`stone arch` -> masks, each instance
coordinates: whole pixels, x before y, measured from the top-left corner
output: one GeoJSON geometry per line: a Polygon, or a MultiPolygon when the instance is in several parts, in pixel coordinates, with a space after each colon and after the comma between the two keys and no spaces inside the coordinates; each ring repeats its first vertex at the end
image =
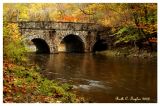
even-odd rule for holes
{"type": "Polygon", "coordinates": [[[97,40],[96,42],[95,40],[91,47],[92,48],[91,51],[93,52],[107,50],[108,49],[108,45],[106,41],[105,43],[105,40],[97,40]]]}
{"type": "Polygon", "coordinates": [[[56,36],[54,41],[54,45],[56,45],[55,48],[56,46],[56,50],[58,53],[58,48],[61,43],[63,39],[69,35],[74,35],[78,37],[82,42],[84,45],[84,52],[86,50],[86,46],[87,44],[86,40],[87,32],[85,31],[79,31],[65,30],[66,31],[62,30],[64,31],[58,30],[56,32],[56,36]]]}
{"type": "Polygon", "coordinates": [[[78,53],[82,52],[85,52],[85,42],[84,41],[80,36],[72,34],[68,34],[70,35],[66,35],[62,37],[58,45],[58,51],[61,52],[80,52],[78,53]]]}
{"type": "Polygon", "coordinates": [[[52,53],[53,51],[51,47],[52,45],[51,46],[52,42],[52,41],[49,40],[42,35],[27,35],[29,36],[25,37],[25,41],[28,42],[33,42],[33,43],[36,47],[36,53],[52,53]]]}
{"type": "Polygon", "coordinates": [[[84,44],[86,44],[86,41],[85,36],[88,35],[80,32],[75,32],[77,31],[73,32],[68,32],[67,30],[67,32],[59,34],[56,34],[59,36],[56,36],[60,38],[58,38],[58,42],[57,45],[59,45],[64,38],[69,35],[73,35],[77,36],[81,39],[84,44]]]}
{"type": "Polygon", "coordinates": [[[34,44],[36,47],[36,53],[50,53],[50,49],[48,44],[47,44],[45,40],[38,38],[33,39],[31,40],[34,44]]]}

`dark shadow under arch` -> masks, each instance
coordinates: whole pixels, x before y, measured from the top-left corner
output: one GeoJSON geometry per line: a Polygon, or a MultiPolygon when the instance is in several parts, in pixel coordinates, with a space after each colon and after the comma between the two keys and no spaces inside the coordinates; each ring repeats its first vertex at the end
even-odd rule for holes
{"type": "Polygon", "coordinates": [[[108,46],[106,42],[104,41],[106,40],[98,40],[94,45],[92,51],[94,52],[99,51],[103,51],[108,49],[108,46]]]}
{"type": "Polygon", "coordinates": [[[50,53],[50,49],[48,45],[45,40],[38,38],[34,38],[36,39],[32,39],[32,41],[36,47],[36,53],[50,53]]]}
{"type": "Polygon", "coordinates": [[[62,52],[70,52],[79,53],[83,53],[84,51],[84,44],[82,40],[79,36],[71,34],[69,35],[68,35],[65,37],[64,37],[59,46],[59,50],[57,51],[62,52]]]}

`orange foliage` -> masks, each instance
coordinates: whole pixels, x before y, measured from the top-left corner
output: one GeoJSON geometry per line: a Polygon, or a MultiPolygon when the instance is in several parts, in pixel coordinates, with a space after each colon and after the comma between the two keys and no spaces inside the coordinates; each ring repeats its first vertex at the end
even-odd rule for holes
{"type": "Polygon", "coordinates": [[[71,16],[64,16],[63,19],[65,21],[71,22],[75,22],[79,19],[77,17],[71,16]]]}
{"type": "Polygon", "coordinates": [[[151,38],[149,38],[149,42],[156,43],[157,43],[157,38],[153,37],[151,38]]]}

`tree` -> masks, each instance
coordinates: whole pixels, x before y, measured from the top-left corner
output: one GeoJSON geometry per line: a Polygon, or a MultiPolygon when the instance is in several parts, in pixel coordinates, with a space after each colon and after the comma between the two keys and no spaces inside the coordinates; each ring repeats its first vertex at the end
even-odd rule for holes
{"type": "Polygon", "coordinates": [[[124,4],[116,3],[107,4],[105,3],[87,3],[77,4],[79,3],[71,4],[67,3],[67,4],[62,3],[56,4],[49,4],[44,4],[4,4],[4,20],[7,21],[20,21],[24,20],[37,21],[59,21],[80,22],[87,22],[96,23],[104,26],[111,27],[114,34],[116,38],[116,40],[115,44],[120,43],[126,43],[130,42],[137,46],[137,42],[141,42],[144,40],[146,40],[151,37],[156,37],[157,29],[157,4],[151,3],[122,3],[124,4]]]}
{"type": "Polygon", "coordinates": [[[130,20],[129,25],[123,24],[122,24],[117,33],[115,33],[117,40],[115,43],[126,42],[126,43],[134,41],[133,42],[135,46],[141,46],[143,41],[147,41],[149,37],[156,37],[157,31],[157,4],[127,4],[127,8],[130,16],[130,20]]]}

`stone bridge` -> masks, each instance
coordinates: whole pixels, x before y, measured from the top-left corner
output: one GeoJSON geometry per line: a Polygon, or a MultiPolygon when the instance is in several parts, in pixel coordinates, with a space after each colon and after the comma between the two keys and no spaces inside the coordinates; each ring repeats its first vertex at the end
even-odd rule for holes
{"type": "Polygon", "coordinates": [[[108,28],[101,26],[97,24],[89,23],[85,23],[65,22],[59,22],[37,21],[20,21],[22,22],[18,22],[19,27],[22,35],[24,36],[26,44],[31,45],[35,44],[37,53],[49,53],[68,52],[91,52],[96,51],[99,49],[106,49],[110,47],[111,43],[110,37],[107,35],[110,35],[110,28],[108,28]],[[32,40],[32,44],[31,42],[32,40]]]}

